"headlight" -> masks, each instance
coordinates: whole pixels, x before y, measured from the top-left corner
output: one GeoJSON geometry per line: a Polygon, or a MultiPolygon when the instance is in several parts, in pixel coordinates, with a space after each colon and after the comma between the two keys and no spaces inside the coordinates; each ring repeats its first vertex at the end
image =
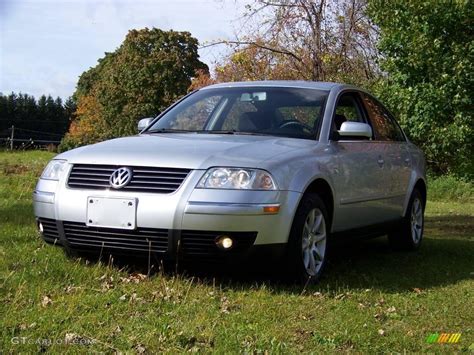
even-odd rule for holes
{"type": "Polygon", "coordinates": [[[59,180],[61,177],[65,169],[67,161],[65,160],[53,160],[48,163],[41,176],[41,179],[55,180],[59,180]]]}
{"type": "Polygon", "coordinates": [[[230,189],[263,190],[276,190],[276,185],[271,175],[266,171],[258,169],[236,168],[210,168],[201,179],[197,186],[199,188],[230,189]]]}

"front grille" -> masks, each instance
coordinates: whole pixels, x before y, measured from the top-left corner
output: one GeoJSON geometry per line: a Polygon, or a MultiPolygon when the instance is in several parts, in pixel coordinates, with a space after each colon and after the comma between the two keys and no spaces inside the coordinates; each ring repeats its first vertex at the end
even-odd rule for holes
{"type": "Polygon", "coordinates": [[[64,221],[63,224],[65,236],[71,246],[83,249],[106,249],[127,250],[143,252],[166,252],[168,248],[168,229],[139,228],[135,230],[113,229],[109,228],[89,227],[82,223],[64,221]]]}
{"type": "MultiPolygon", "coordinates": [[[[149,192],[154,193],[171,193],[177,190],[189,173],[190,169],[128,166],[133,172],[133,176],[130,182],[119,190],[123,191],[149,192]]],[[[75,164],[72,169],[68,179],[68,187],[73,188],[102,190],[110,188],[109,180],[112,173],[122,166],[112,165],[101,165],[75,164]]]]}
{"type": "Polygon", "coordinates": [[[60,244],[59,239],[59,234],[56,222],[56,220],[44,218],[38,218],[38,222],[42,224],[43,228],[42,238],[48,243],[56,244],[60,244]]]}
{"type": "Polygon", "coordinates": [[[183,230],[181,234],[181,249],[184,254],[190,256],[223,256],[231,254],[236,254],[244,252],[252,246],[255,241],[258,232],[227,232],[205,231],[197,231],[183,230]],[[230,236],[234,242],[232,249],[225,251],[218,248],[215,243],[216,239],[223,235],[230,236]]]}

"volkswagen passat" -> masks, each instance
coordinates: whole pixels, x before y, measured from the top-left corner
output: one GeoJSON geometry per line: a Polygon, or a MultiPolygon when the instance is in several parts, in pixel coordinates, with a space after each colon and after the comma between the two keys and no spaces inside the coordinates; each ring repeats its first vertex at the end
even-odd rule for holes
{"type": "Polygon", "coordinates": [[[355,87],[332,83],[269,81],[212,85],[189,94],[157,117],[139,121],[140,135],[107,141],[75,149],[58,155],[46,167],[34,191],[34,209],[39,229],[45,241],[63,246],[69,252],[79,250],[154,254],[162,258],[220,258],[224,261],[262,251],[259,258],[283,257],[291,274],[305,282],[318,280],[324,268],[331,241],[344,237],[388,235],[390,243],[399,248],[414,249],[419,248],[423,234],[423,218],[426,199],[425,162],[422,152],[406,138],[405,134],[387,109],[370,94],[355,87]]]}

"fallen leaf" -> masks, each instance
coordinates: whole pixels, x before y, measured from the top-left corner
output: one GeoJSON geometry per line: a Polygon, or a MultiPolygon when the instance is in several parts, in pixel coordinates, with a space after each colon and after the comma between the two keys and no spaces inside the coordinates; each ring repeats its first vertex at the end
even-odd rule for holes
{"type": "Polygon", "coordinates": [[[65,342],[66,344],[70,344],[73,343],[76,338],[78,338],[78,335],[74,333],[66,333],[65,336],[65,342]]]}
{"type": "Polygon", "coordinates": [[[72,285],[68,285],[68,286],[64,288],[64,292],[67,294],[69,294],[75,291],[75,289],[79,288],[72,285]]]}
{"type": "Polygon", "coordinates": [[[120,297],[119,298],[120,301],[125,301],[127,299],[127,295],[125,294],[120,297]]]}
{"type": "Polygon", "coordinates": [[[130,298],[130,302],[140,301],[144,300],[141,298],[136,296],[138,295],[136,293],[132,293],[131,297],[130,298]]]}
{"type": "Polygon", "coordinates": [[[377,306],[380,306],[384,304],[385,302],[385,301],[383,298],[381,299],[373,305],[377,306]]]}
{"type": "Polygon", "coordinates": [[[146,352],[146,348],[141,344],[137,344],[134,348],[135,351],[139,354],[145,353],[146,352]]]}
{"type": "Polygon", "coordinates": [[[378,332],[379,335],[383,336],[385,333],[386,332],[382,329],[379,329],[378,332]]]}
{"type": "Polygon", "coordinates": [[[89,339],[85,337],[83,337],[75,333],[67,333],[65,334],[65,338],[64,340],[65,344],[87,344],[89,341],[89,339]]]}
{"type": "Polygon", "coordinates": [[[413,291],[418,294],[422,293],[422,290],[419,288],[413,288],[413,291]]]}
{"type": "Polygon", "coordinates": [[[395,313],[396,311],[396,309],[393,305],[391,308],[390,306],[387,310],[388,313],[395,313]]]}
{"type": "Polygon", "coordinates": [[[105,292],[113,288],[114,288],[114,286],[112,282],[108,280],[104,280],[101,284],[101,288],[102,292],[105,292]]]}
{"type": "Polygon", "coordinates": [[[229,308],[230,304],[228,300],[224,295],[221,299],[221,313],[225,313],[226,314],[230,313],[230,312],[229,308]]]}
{"type": "Polygon", "coordinates": [[[52,300],[48,295],[44,295],[42,299],[41,304],[43,307],[47,307],[48,305],[52,304],[52,300]]]}
{"type": "Polygon", "coordinates": [[[131,274],[127,277],[122,277],[120,278],[121,282],[126,283],[138,283],[147,279],[147,275],[140,273],[136,272],[131,274]]]}

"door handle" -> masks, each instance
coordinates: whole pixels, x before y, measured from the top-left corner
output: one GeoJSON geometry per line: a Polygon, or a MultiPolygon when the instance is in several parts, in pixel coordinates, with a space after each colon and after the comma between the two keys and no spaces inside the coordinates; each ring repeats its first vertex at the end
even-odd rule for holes
{"type": "Polygon", "coordinates": [[[384,163],[384,159],[381,157],[379,157],[377,161],[378,165],[381,167],[383,167],[384,163]]]}

